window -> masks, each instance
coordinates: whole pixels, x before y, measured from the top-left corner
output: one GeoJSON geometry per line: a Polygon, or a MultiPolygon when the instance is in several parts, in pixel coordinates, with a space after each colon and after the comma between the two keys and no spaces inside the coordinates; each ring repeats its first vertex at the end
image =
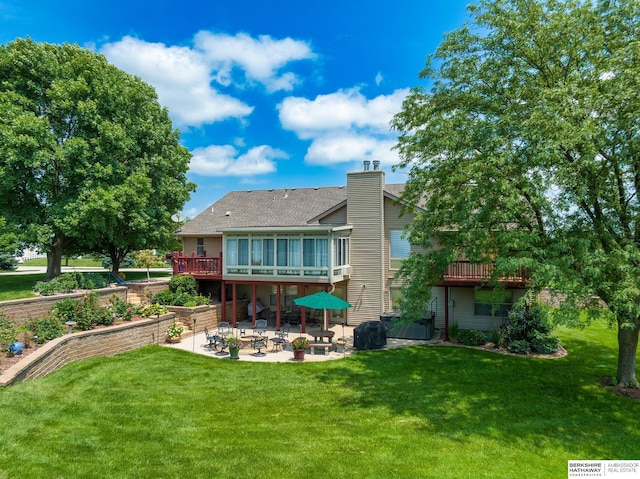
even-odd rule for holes
{"type": "Polygon", "coordinates": [[[403,298],[402,291],[400,288],[390,288],[390,290],[391,310],[396,311],[402,310],[401,309],[401,302],[403,298]]]}
{"type": "Polygon", "coordinates": [[[512,305],[512,291],[496,290],[483,289],[474,291],[474,314],[477,316],[492,316],[501,317],[507,314],[512,305]]]}
{"type": "MultiPolygon", "coordinates": [[[[287,286],[282,286],[280,290],[281,297],[280,298],[280,304],[282,308],[295,305],[294,299],[298,297],[298,289],[297,285],[291,285],[287,286]]],[[[271,288],[270,301],[270,306],[277,307],[277,286],[273,285],[271,288]]]]}
{"type": "Polygon", "coordinates": [[[227,248],[226,255],[227,265],[234,266],[248,266],[249,262],[249,254],[248,247],[249,243],[248,239],[238,238],[227,238],[227,248]]]}
{"type": "Polygon", "coordinates": [[[197,238],[196,253],[197,256],[203,256],[205,255],[204,244],[204,238],[197,238]]]}
{"type": "Polygon", "coordinates": [[[277,246],[277,266],[281,266],[300,267],[301,261],[301,240],[297,238],[278,238],[276,246],[277,246]]]}
{"type": "Polygon", "coordinates": [[[390,269],[399,269],[404,260],[409,257],[410,251],[410,243],[408,239],[403,236],[403,230],[391,230],[389,234],[390,242],[390,269]]]}
{"type": "Polygon", "coordinates": [[[349,246],[348,237],[341,237],[339,238],[334,238],[333,243],[333,248],[334,266],[341,266],[349,264],[349,246]]]}
{"type": "Polygon", "coordinates": [[[328,239],[308,239],[306,237],[303,241],[303,267],[328,267],[328,239]]]}

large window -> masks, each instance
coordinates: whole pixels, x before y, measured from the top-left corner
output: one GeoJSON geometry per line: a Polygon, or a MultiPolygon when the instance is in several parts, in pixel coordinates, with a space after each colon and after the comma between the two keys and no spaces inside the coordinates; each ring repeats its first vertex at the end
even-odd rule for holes
{"type": "Polygon", "coordinates": [[[512,292],[503,290],[497,291],[485,289],[474,291],[474,314],[477,316],[492,316],[501,317],[506,315],[511,308],[512,304],[512,292]]]}
{"type": "Polygon", "coordinates": [[[326,276],[330,275],[329,260],[329,234],[229,234],[225,240],[225,256],[227,271],[233,274],[270,275],[301,276],[326,276]]]}
{"type": "Polygon", "coordinates": [[[196,255],[199,256],[205,256],[204,242],[204,238],[197,238],[196,251],[196,255]]]}
{"type": "Polygon", "coordinates": [[[399,269],[405,259],[409,257],[410,251],[410,243],[408,239],[403,236],[403,230],[391,230],[389,235],[390,239],[390,269],[399,269]]]}

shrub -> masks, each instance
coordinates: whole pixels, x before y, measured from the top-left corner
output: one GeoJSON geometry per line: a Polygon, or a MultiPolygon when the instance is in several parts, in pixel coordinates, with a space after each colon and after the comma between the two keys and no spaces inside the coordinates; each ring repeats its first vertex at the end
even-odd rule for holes
{"type": "Polygon", "coordinates": [[[9,345],[16,341],[17,341],[17,329],[14,323],[3,313],[5,312],[0,312],[0,351],[4,352],[8,351],[9,345]]]}
{"type": "Polygon", "coordinates": [[[458,340],[458,337],[459,327],[457,323],[454,323],[449,326],[449,336],[450,340],[454,342],[458,340]]]}
{"type": "Polygon", "coordinates": [[[169,283],[169,290],[174,293],[186,293],[192,295],[197,295],[199,291],[198,284],[194,277],[189,275],[178,275],[172,277],[169,283]]]}
{"type": "Polygon", "coordinates": [[[5,271],[11,271],[16,270],[18,263],[17,259],[10,254],[5,252],[0,252],[0,270],[5,271]]]}
{"type": "Polygon", "coordinates": [[[538,332],[546,334],[551,332],[551,325],[548,320],[547,315],[544,309],[538,305],[532,305],[527,308],[525,306],[517,305],[509,313],[509,323],[507,327],[507,331],[508,337],[512,340],[524,340],[531,342],[534,337],[534,332],[538,332]]]}
{"type": "Polygon", "coordinates": [[[153,296],[153,302],[164,305],[192,307],[202,305],[210,304],[210,300],[208,297],[196,294],[196,295],[181,291],[175,293],[169,290],[163,290],[153,296]]]}
{"type": "Polygon", "coordinates": [[[62,321],[57,316],[52,315],[50,316],[29,321],[28,324],[29,329],[34,332],[34,339],[37,344],[41,344],[61,336],[64,334],[64,327],[62,321]]]}
{"type": "Polygon", "coordinates": [[[168,289],[161,291],[154,295],[153,302],[163,305],[174,305],[174,293],[168,289]]]}
{"type": "Polygon", "coordinates": [[[84,331],[92,329],[95,324],[110,324],[113,322],[111,314],[106,309],[101,307],[99,295],[94,292],[84,295],[82,301],[78,305],[76,318],[77,326],[80,330],[84,331]],[[111,323],[105,316],[105,312],[111,319],[111,323]]]}
{"type": "Polygon", "coordinates": [[[525,340],[515,340],[510,343],[508,348],[512,353],[527,355],[531,353],[531,348],[529,343],[525,340]]]}
{"type": "Polygon", "coordinates": [[[459,330],[457,334],[458,343],[459,342],[465,345],[472,346],[480,346],[485,344],[486,339],[482,331],[471,329],[473,330],[459,330]]]}
{"type": "Polygon", "coordinates": [[[78,287],[81,289],[98,289],[103,288],[107,286],[107,282],[105,278],[101,274],[97,273],[77,273],[77,279],[78,287]]]}
{"type": "Polygon", "coordinates": [[[559,346],[559,342],[558,338],[550,334],[546,334],[538,332],[536,332],[533,339],[531,343],[533,350],[541,354],[550,354],[554,353],[558,350],[559,346]]]}
{"type": "Polygon", "coordinates": [[[494,345],[497,349],[503,347],[506,341],[506,336],[505,332],[503,328],[500,328],[500,329],[493,331],[490,332],[490,340],[494,345]]]}
{"type": "Polygon", "coordinates": [[[132,304],[122,300],[116,295],[112,295],[109,300],[111,304],[111,310],[113,314],[120,318],[124,321],[130,321],[136,313],[137,310],[135,306],[132,304]]]}
{"type": "Polygon", "coordinates": [[[155,303],[153,304],[142,307],[139,311],[139,314],[144,317],[148,317],[152,316],[165,314],[168,312],[167,308],[163,305],[155,303]]]}
{"type": "Polygon", "coordinates": [[[36,283],[33,290],[43,296],[45,296],[70,292],[79,287],[77,280],[76,275],[72,273],[66,273],[47,281],[40,281],[36,283]]]}
{"type": "Polygon", "coordinates": [[[69,298],[65,298],[54,305],[50,313],[55,317],[59,319],[61,323],[68,321],[76,321],[77,317],[78,302],[76,300],[69,298]]]}

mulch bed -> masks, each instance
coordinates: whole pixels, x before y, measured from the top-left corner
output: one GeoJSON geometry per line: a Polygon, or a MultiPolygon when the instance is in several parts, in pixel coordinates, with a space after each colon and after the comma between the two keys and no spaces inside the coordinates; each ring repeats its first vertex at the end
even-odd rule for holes
{"type": "Polygon", "coordinates": [[[601,386],[611,391],[620,396],[629,398],[636,401],[640,401],[640,389],[634,388],[627,388],[616,385],[614,385],[611,377],[603,377],[600,381],[601,386]]]}

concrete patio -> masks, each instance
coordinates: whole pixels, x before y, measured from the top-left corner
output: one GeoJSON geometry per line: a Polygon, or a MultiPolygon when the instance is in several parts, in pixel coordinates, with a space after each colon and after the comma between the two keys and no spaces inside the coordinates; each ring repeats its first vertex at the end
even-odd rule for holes
{"type": "MultiPolygon", "coordinates": [[[[330,349],[325,355],[322,350],[318,350],[315,354],[307,352],[305,356],[305,361],[322,361],[340,359],[355,353],[359,351],[353,347],[354,327],[333,324],[329,330],[334,332],[333,343],[344,338],[345,342],[344,351],[338,352],[335,347],[330,349]]],[[[272,342],[268,341],[267,348],[262,350],[266,354],[262,356],[255,356],[256,350],[252,348],[248,341],[242,341],[246,344],[239,352],[239,361],[270,362],[294,362],[292,350],[289,345],[282,350],[274,351],[272,342]]],[[[229,353],[222,355],[208,348],[208,342],[204,333],[199,333],[193,336],[184,337],[180,343],[164,344],[164,346],[204,355],[217,359],[229,360],[229,353]]],[[[418,340],[387,338],[386,346],[377,350],[382,350],[417,345],[426,345],[440,343],[440,331],[436,331],[432,340],[418,340]]],[[[240,331],[244,330],[251,335],[251,322],[246,322],[238,323],[238,328],[234,328],[232,335],[240,338],[240,331]]],[[[302,336],[313,342],[313,336],[306,334],[300,334],[298,327],[292,326],[287,339],[291,341],[297,337],[302,336]]],[[[275,338],[275,331],[274,327],[268,327],[266,337],[275,338]]]]}

